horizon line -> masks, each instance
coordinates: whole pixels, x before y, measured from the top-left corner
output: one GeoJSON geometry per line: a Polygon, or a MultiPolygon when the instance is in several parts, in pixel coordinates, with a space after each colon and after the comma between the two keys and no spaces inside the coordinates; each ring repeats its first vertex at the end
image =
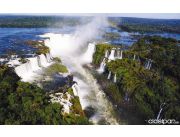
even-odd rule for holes
{"type": "Polygon", "coordinates": [[[180,13],[0,13],[0,16],[4,15],[4,16],[8,15],[6,16],[61,16],[78,17],[90,17],[104,15],[102,16],[113,17],[120,17],[124,18],[122,17],[131,18],[140,18],[144,19],[142,18],[149,19],[164,19],[173,20],[177,19],[175,20],[180,20],[180,13]]]}

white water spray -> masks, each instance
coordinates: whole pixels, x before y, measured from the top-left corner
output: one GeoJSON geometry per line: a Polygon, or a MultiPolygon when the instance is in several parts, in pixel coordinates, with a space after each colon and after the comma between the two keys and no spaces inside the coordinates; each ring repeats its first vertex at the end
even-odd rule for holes
{"type": "Polygon", "coordinates": [[[136,60],[136,55],[134,54],[133,60],[136,60]]]}
{"type": "Polygon", "coordinates": [[[115,49],[112,49],[108,59],[111,60],[115,60],[115,49]]]}
{"type": "Polygon", "coordinates": [[[22,81],[30,82],[34,80],[35,76],[38,75],[38,71],[42,69],[42,67],[46,67],[50,65],[50,63],[46,60],[48,60],[46,56],[43,54],[40,55],[36,57],[28,58],[28,61],[25,63],[18,65],[20,66],[15,67],[15,72],[16,72],[18,76],[22,78],[22,81]]]}
{"type": "Polygon", "coordinates": [[[124,58],[123,57],[123,51],[121,49],[120,54],[119,60],[120,59],[124,58]]]}
{"type": "Polygon", "coordinates": [[[104,58],[100,65],[99,69],[98,70],[99,73],[103,73],[105,70],[106,62],[106,58],[104,58]]]}
{"type": "Polygon", "coordinates": [[[149,69],[150,71],[152,64],[152,60],[150,59],[149,58],[145,64],[145,69],[149,69]]]}
{"type": "Polygon", "coordinates": [[[156,119],[159,120],[164,106],[167,104],[165,102],[160,105],[160,109],[156,119]]]}
{"type": "Polygon", "coordinates": [[[48,37],[51,39],[45,41],[45,43],[50,49],[53,56],[61,57],[63,64],[67,66],[69,70],[73,75],[78,87],[78,96],[79,96],[82,107],[84,109],[89,106],[93,107],[96,111],[94,115],[90,118],[94,124],[97,124],[99,121],[104,120],[109,124],[118,124],[117,120],[113,115],[113,110],[114,112],[112,105],[107,99],[104,93],[100,88],[92,74],[86,69],[82,67],[82,65],[87,63],[91,63],[93,54],[95,50],[93,43],[89,44],[89,47],[86,43],[91,40],[95,38],[99,33],[99,28],[102,27],[102,23],[105,22],[105,18],[95,18],[92,22],[81,28],[76,31],[75,34],[46,34],[42,37],[48,37]],[[83,52],[82,54],[82,49],[84,49],[85,53],[83,52]]]}
{"type": "Polygon", "coordinates": [[[111,72],[110,70],[107,78],[107,79],[111,79],[111,72]]]}
{"type": "Polygon", "coordinates": [[[78,92],[79,88],[77,84],[78,83],[74,83],[72,86],[73,92],[75,96],[78,96],[78,92]]]}
{"type": "Polygon", "coordinates": [[[107,49],[105,53],[105,58],[108,58],[109,56],[109,51],[107,49]]]}
{"type": "Polygon", "coordinates": [[[83,54],[81,58],[82,62],[80,63],[85,64],[92,63],[93,59],[93,55],[95,52],[95,43],[90,43],[89,42],[87,51],[83,54]]]}
{"type": "Polygon", "coordinates": [[[115,84],[117,81],[117,77],[115,73],[113,81],[115,84]]]}

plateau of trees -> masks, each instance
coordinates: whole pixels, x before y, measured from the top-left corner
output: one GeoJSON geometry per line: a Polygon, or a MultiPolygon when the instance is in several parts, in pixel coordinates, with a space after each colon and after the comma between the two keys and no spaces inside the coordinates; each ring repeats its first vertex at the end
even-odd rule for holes
{"type": "MultiPolygon", "coordinates": [[[[14,71],[14,69],[9,67],[5,65],[1,66],[0,67],[0,120],[0,124],[24,124],[22,125],[31,124],[35,124],[37,125],[44,124],[48,125],[53,124],[89,124],[88,119],[83,115],[76,115],[72,113],[63,115],[61,111],[62,111],[62,107],[60,104],[56,103],[51,103],[49,99],[48,93],[43,90],[35,85],[25,82],[20,81],[20,79],[14,71]]],[[[76,111],[78,106],[77,99],[72,100],[74,101],[76,105],[74,106],[73,110],[76,111]]]]}
{"type": "MultiPolygon", "coordinates": [[[[106,70],[102,76],[98,76],[98,82],[100,82],[106,93],[110,98],[113,102],[113,103],[121,108],[123,108],[133,115],[135,115],[145,123],[145,121],[151,118],[156,119],[159,112],[161,104],[165,103],[160,118],[170,119],[174,119],[180,121],[180,68],[180,47],[178,46],[178,42],[174,39],[167,38],[163,38],[158,36],[150,36],[139,39],[130,49],[124,51],[124,55],[123,59],[118,59],[113,61],[107,62],[106,70]],[[110,71],[117,76],[117,82],[113,84],[113,77],[109,80],[107,80],[107,76],[110,71]],[[144,65],[148,58],[149,59],[153,60],[151,69],[145,69],[144,65]],[[136,55],[136,60],[132,60],[134,55],[136,55]]],[[[98,49],[94,55],[94,64],[96,65],[101,62],[104,56],[105,50],[112,46],[106,46],[99,44],[96,49],[98,49]]]]}

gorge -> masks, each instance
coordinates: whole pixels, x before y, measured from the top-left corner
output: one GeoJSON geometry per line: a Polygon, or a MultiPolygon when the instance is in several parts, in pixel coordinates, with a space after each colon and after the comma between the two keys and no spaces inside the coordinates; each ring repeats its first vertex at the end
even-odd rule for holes
{"type": "Polygon", "coordinates": [[[31,29],[32,33],[29,38],[28,30],[24,29],[14,35],[0,39],[0,40],[9,42],[11,47],[15,46],[23,52],[15,51],[8,52],[0,58],[1,65],[0,70],[0,88],[1,92],[0,96],[3,100],[2,108],[9,105],[8,109],[3,109],[2,113],[3,115],[0,123],[14,123],[18,122],[22,123],[47,124],[117,124],[149,124],[147,119],[174,119],[179,120],[179,68],[179,41],[175,39],[158,36],[154,36],[135,34],[124,32],[113,26],[109,26],[107,19],[103,17],[96,17],[84,25],[80,25],[65,32],[58,31],[62,29],[31,29]],[[134,37],[132,46],[117,43],[119,39],[123,39],[128,41],[134,37]],[[29,108],[37,119],[33,121],[34,117],[30,117],[27,111],[29,108]],[[39,93],[44,99],[41,98],[42,102],[38,99],[39,96],[37,91],[41,91],[39,93]],[[19,101],[18,104],[12,102],[16,99],[19,101]],[[16,111],[17,104],[20,109],[16,111]],[[23,35],[23,40],[18,41],[23,35]],[[7,115],[7,111],[13,112],[7,115]],[[128,39],[125,37],[131,37],[128,39]]]}

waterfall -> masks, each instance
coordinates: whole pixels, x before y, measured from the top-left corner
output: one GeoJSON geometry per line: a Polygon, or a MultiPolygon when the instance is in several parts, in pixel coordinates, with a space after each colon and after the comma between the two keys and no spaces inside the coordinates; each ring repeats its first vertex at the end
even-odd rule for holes
{"type": "Polygon", "coordinates": [[[105,58],[108,58],[109,56],[109,51],[107,49],[105,53],[105,58]]]}
{"type": "Polygon", "coordinates": [[[26,64],[25,62],[26,66],[27,72],[31,73],[32,69],[31,63],[29,59],[26,64]]]}
{"type": "Polygon", "coordinates": [[[123,57],[123,51],[121,50],[119,59],[122,59],[123,57]]]}
{"type": "Polygon", "coordinates": [[[136,55],[134,54],[133,60],[136,60],[136,55]]]}
{"type": "Polygon", "coordinates": [[[160,119],[161,114],[164,106],[165,106],[166,103],[165,102],[160,105],[160,109],[156,119],[158,119],[156,120],[160,119]]]}
{"type": "Polygon", "coordinates": [[[25,63],[21,64],[18,65],[20,66],[15,67],[15,72],[16,72],[18,76],[22,78],[22,81],[28,81],[28,82],[32,81],[34,76],[37,75],[37,71],[42,69],[40,68],[42,67],[46,67],[50,65],[50,63],[48,63],[47,59],[44,54],[41,54],[41,55],[34,57],[30,58],[26,58],[29,60],[25,63]]]}
{"type": "Polygon", "coordinates": [[[148,67],[149,60],[148,63],[146,60],[145,64],[144,68],[145,67],[146,70],[148,67]]]}
{"type": "Polygon", "coordinates": [[[50,52],[48,53],[51,60],[53,60],[53,58],[50,52]]]}
{"type": "Polygon", "coordinates": [[[108,58],[110,60],[115,60],[115,49],[112,49],[110,54],[108,58]]]}
{"type": "Polygon", "coordinates": [[[21,64],[21,62],[19,62],[19,58],[15,58],[17,59],[11,59],[7,60],[9,59],[5,59],[3,60],[8,63],[5,63],[9,66],[15,66],[21,64]]]}
{"type": "Polygon", "coordinates": [[[39,55],[40,60],[39,58],[41,66],[43,67],[47,67],[49,65],[46,58],[44,54],[43,54],[39,55]]]}
{"type": "MultiPolygon", "coordinates": [[[[98,84],[97,81],[88,69],[84,68],[82,62],[83,57],[88,56],[88,48],[85,54],[80,54],[75,51],[81,51],[82,46],[82,40],[81,40],[84,34],[85,33],[81,33],[81,35],[77,35],[76,37],[73,35],[67,34],[61,35],[53,34],[47,35],[51,38],[50,39],[45,41],[47,46],[51,49],[53,57],[61,57],[62,63],[67,67],[69,71],[73,76],[73,80],[77,82],[78,83],[78,87],[74,85],[72,87],[74,91],[78,91],[78,96],[80,100],[81,105],[84,111],[87,107],[92,107],[95,111],[91,118],[90,119],[94,124],[98,124],[98,122],[103,121],[105,121],[105,123],[112,124],[118,124],[117,118],[112,114],[114,114],[114,110],[112,104],[108,100],[105,94],[101,89],[98,84]]],[[[98,70],[103,71],[105,67],[106,63],[106,58],[104,58],[98,70]]],[[[92,55],[92,52],[89,55],[93,56],[92,55]]],[[[86,64],[86,60],[84,61],[86,64]]]]}
{"type": "Polygon", "coordinates": [[[146,69],[149,69],[150,61],[149,59],[147,63],[146,69]]]}
{"type": "Polygon", "coordinates": [[[118,48],[117,53],[117,57],[115,58],[120,59],[122,59],[122,53],[123,51],[119,49],[121,48],[118,48]]]}
{"type": "Polygon", "coordinates": [[[46,53],[45,57],[46,57],[48,63],[52,62],[51,61],[51,58],[50,53],[46,53]]]}
{"type": "Polygon", "coordinates": [[[15,68],[15,71],[19,77],[21,77],[23,81],[27,81],[31,79],[32,74],[32,70],[30,65],[30,61],[29,61],[25,63],[20,65],[21,66],[19,66],[15,68]]]}
{"type": "Polygon", "coordinates": [[[120,50],[118,48],[117,53],[117,58],[116,56],[117,60],[120,56],[120,50]]]}
{"type": "Polygon", "coordinates": [[[30,62],[32,70],[33,71],[39,70],[40,68],[38,61],[38,56],[32,58],[28,58],[28,59],[30,62]]]}
{"type": "Polygon", "coordinates": [[[38,66],[41,67],[42,65],[41,66],[40,56],[37,56],[37,58],[38,66]]]}
{"type": "Polygon", "coordinates": [[[18,55],[12,55],[11,54],[10,59],[13,60],[17,59],[18,55]]]}
{"type": "Polygon", "coordinates": [[[150,70],[152,65],[152,61],[150,61],[148,69],[150,70]]]}
{"type": "Polygon", "coordinates": [[[73,92],[75,96],[78,96],[78,88],[79,88],[77,84],[78,83],[74,83],[72,86],[73,92]]]}
{"type": "Polygon", "coordinates": [[[85,64],[92,63],[93,59],[93,55],[95,52],[95,43],[89,43],[88,46],[87,50],[81,58],[80,60],[82,60],[82,64],[85,64]]]}
{"type": "Polygon", "coordinates": [[[149,59],[148,60],[145,64],[145,69],[149,69],[150,70],[152,65],[152,61],[153,60],[149,59]]]}
{"type": "Polygon", "coordinates": [[[157,117],[157,121],[160,117],[161,113],[163,109],[164,108],[160,108],[160,110],[157,117]]]}
{"type": "Polygon", "coordinates": [[[105,69],[106,63],[106,58],[104,58],[100,65],[100,68],[98,70],[99,73],[103,73],[105,69]]]}
{"type": "Polygon", "coordinates": [[[33,57],[35,58],[28,58],[28,61],[27,62],[16,67],[15,68],[15,72],[16,72],[18,76],[22,78],[22,81],[27,81],[31,80],[35,73],[33,72],[36,71],[39,69],[40,69],[38,65],[37,57],[33,57]]]}
{"type": "Polygon", "coordinates": [[[112,78],[111,77],[111,72],[110,70],[107,78],[108,79],[112,78]]]}
{"type": "Polygon", "coordinates": [[[115,73],[113,81],[115,84],[117,82],[117,78],[115,73]]]}

